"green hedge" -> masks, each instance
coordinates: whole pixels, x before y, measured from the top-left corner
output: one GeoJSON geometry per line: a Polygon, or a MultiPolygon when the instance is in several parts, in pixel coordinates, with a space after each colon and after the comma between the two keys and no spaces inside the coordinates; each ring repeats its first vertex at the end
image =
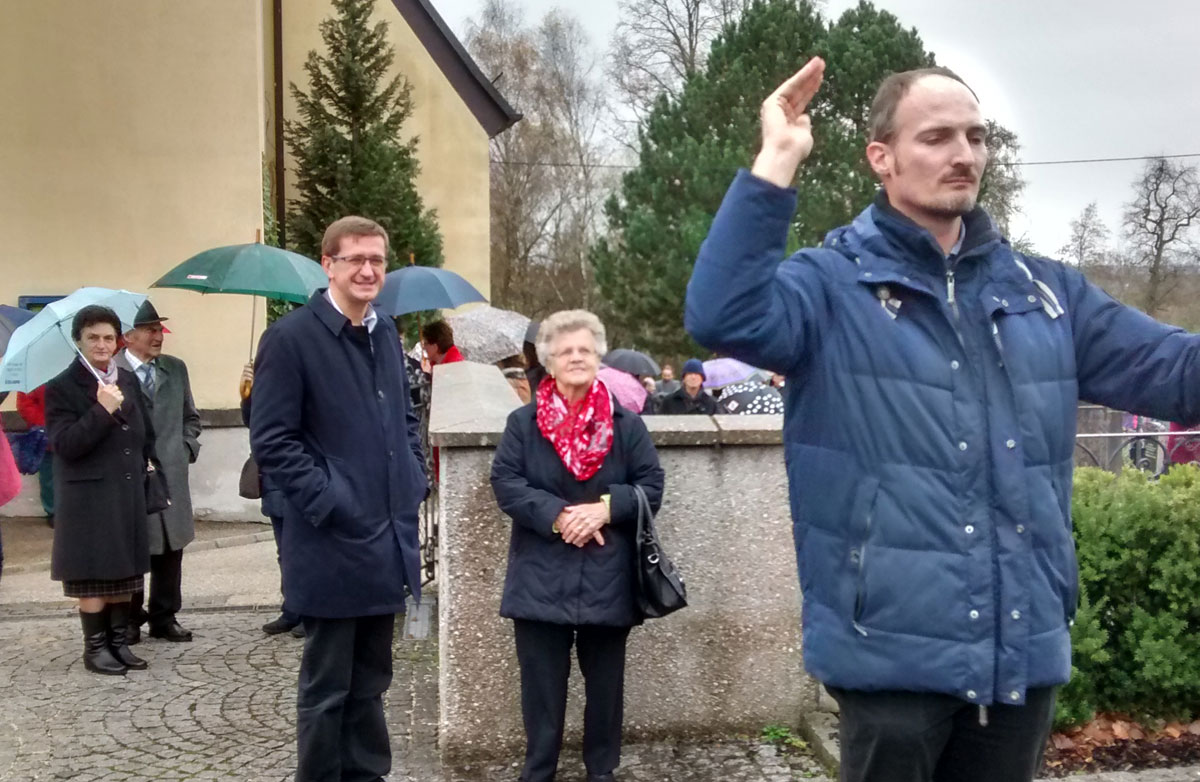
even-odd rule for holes
{"type": "Polygon", "coordinates": [[[1073,516],[1080,571],[1081,603],[1073,630],[1074,660],[1072,681],[1060,691],[1057,719],[1060,726],[1087,721],[1097,710],[1123,712],[1139,718],[1190,719],[1200,713],[1200,468],[1182,464],[1155,481],[1135,469],[1117,475],[1095,468],[1078,468],[1075,478],[1073,516]]]}

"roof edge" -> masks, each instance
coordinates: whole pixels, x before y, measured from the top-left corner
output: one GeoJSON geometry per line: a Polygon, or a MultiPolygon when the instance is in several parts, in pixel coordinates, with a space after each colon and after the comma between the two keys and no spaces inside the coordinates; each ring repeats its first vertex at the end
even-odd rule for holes
{"type": "Polygon", "coordinates": [[[495,86],[484,74],[429,0],[392,0],[393,4],[491,139],[522,120],[522,115],[512,107],[495,86]]]}

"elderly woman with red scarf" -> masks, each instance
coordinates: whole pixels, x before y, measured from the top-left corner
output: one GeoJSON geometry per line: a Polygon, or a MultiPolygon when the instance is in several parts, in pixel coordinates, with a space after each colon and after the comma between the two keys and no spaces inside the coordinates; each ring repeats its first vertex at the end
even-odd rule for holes
{"type": "Polygon", "coordinates": [[[630,628],[642,622],[635,600],[635,575],[637,506],[634,486],[642,487],[656,512],[661,502],[664,474],[644,423],[637,415],[622,408],[596,376],[601,356],[607,352],[604,327],[593,313],[577,310],[556,313],[541,323],[536,344],[539,359],[549,372],[535,390],[533,402],[512,412],[492,465],[491,482],[500,507],[513,521],[501,615],[513,619],[521,682],[522,709],[527,741],[521,782],[554,781],[563,732],[571,649],[575,646],[585,685],[583,757],[590,782],[612,782],[619,762],[622,730],[625,645],[630,628]]]}

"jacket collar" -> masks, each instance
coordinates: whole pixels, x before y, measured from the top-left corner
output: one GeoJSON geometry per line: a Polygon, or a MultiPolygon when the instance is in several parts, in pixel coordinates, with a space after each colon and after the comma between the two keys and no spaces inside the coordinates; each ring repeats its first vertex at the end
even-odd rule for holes
{"type": "MultiPolygon", "coordinates": [[[[89,368],[84,366],[80,357],[76,354],[73,358],[71,364],[71,375],[78,384],[83,387],[94,391],[97,383],[96,377],[89,370],[89,368]]],[[[114,355],[114,362],[116,358],[114,355]]]]}
{"type": "Polygon", "coordinates": [[[335,309],[325,296],[326,288],[322,288],[313,293],[309,300],[307,305],[320,322],[324,324],[334,336],[339,335],[343,327],[351,322],[347,317],[335,309]]]}
{"type": "MultiPolygon", "coordinates": [[[[827,235],[824,246],[848,257],[864,269],[863,276],[879,279],[881,273],[896,280],[907,280],[910,274],[919,280],[941,279],[946,273],[946,257],[931,233],[898,211],[888,202],[885,192],[881,188],[870,206],[861,212],[850,225],[840,227],[827,235]]],[[[986,274],[990,279],[1024,285],[1028,280],[1010,256],[1012,252],[985,210],[978,206],[964,217],[965,233],[958,260],[981,255],[987,257],[986,274]]]]}
{"type": "MultiPolygon", "coordinates": [[[[128,348],[124,348],[117,353],[113,360],[122,368],[134,372],[133,365],[128,353],[128,348]]],[[[167,362],[161,360],[155,359],[153,365],[157,374],[166,375],[170,374],[167,362]]],[[[147,362],[140,362],[141,365],[147,362]]],[[[158,357],[161,359],[162,355],[158,357]]]]}

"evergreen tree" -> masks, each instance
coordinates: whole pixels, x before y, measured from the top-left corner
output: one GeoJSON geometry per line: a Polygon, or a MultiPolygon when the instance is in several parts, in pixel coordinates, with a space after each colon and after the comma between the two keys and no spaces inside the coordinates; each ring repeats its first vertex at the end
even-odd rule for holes
{"type": "Polygon", "coordinates": [[[290,84],[302,120],[285,122],[285,136],[296,165],[296,199],[290,202],[285,234],[290,249],[315,259],[321,257],[320,244],[326,226],[337,218],[353,213],[375,220],[388,231],[390,239],[389,269],[409,263],[410,252],[419,265],[442,266],[442,241],[434,211],[425,209],[414,182],[419,170],[416,136],[403,140],[403,126],[413,110],[410,83],[400,75],[386,79],[394,58],[385,22],[369,23],[375,0],[331,0],[337,14],[319,25],[327,54],[310,51],[305,64],[309,85],[308,94],[290,84]]]}
{"type": "Polygon", "coordinates": [[[738,167],[749,167],[760,143],[759,107],[763,99],[813,55],[823,56],[828,64],[825,81],[809,109],[814,121],[815,148],[798,173],[798,203],[788,249],[818,244],[829,230],[848,222],[869,203],[878,185],[865,159],[869,108],[879,83],[890,73],[932,65],[935,57],[926,51],[915,29],[904,29],[895,16],[864,1],[830,25],[809,0],[756,0],[715,40],[704,70],[687,80],[677,98],[660,98],[639,133],[639,165],[624,176],[620,189],[606,204],[609,235],[593,247],[592,259],[603,302],[601,309],[614,344],[634,346],[674,358],[701,351],[682,329],[685,290],[700,245],[738,167]]]}

